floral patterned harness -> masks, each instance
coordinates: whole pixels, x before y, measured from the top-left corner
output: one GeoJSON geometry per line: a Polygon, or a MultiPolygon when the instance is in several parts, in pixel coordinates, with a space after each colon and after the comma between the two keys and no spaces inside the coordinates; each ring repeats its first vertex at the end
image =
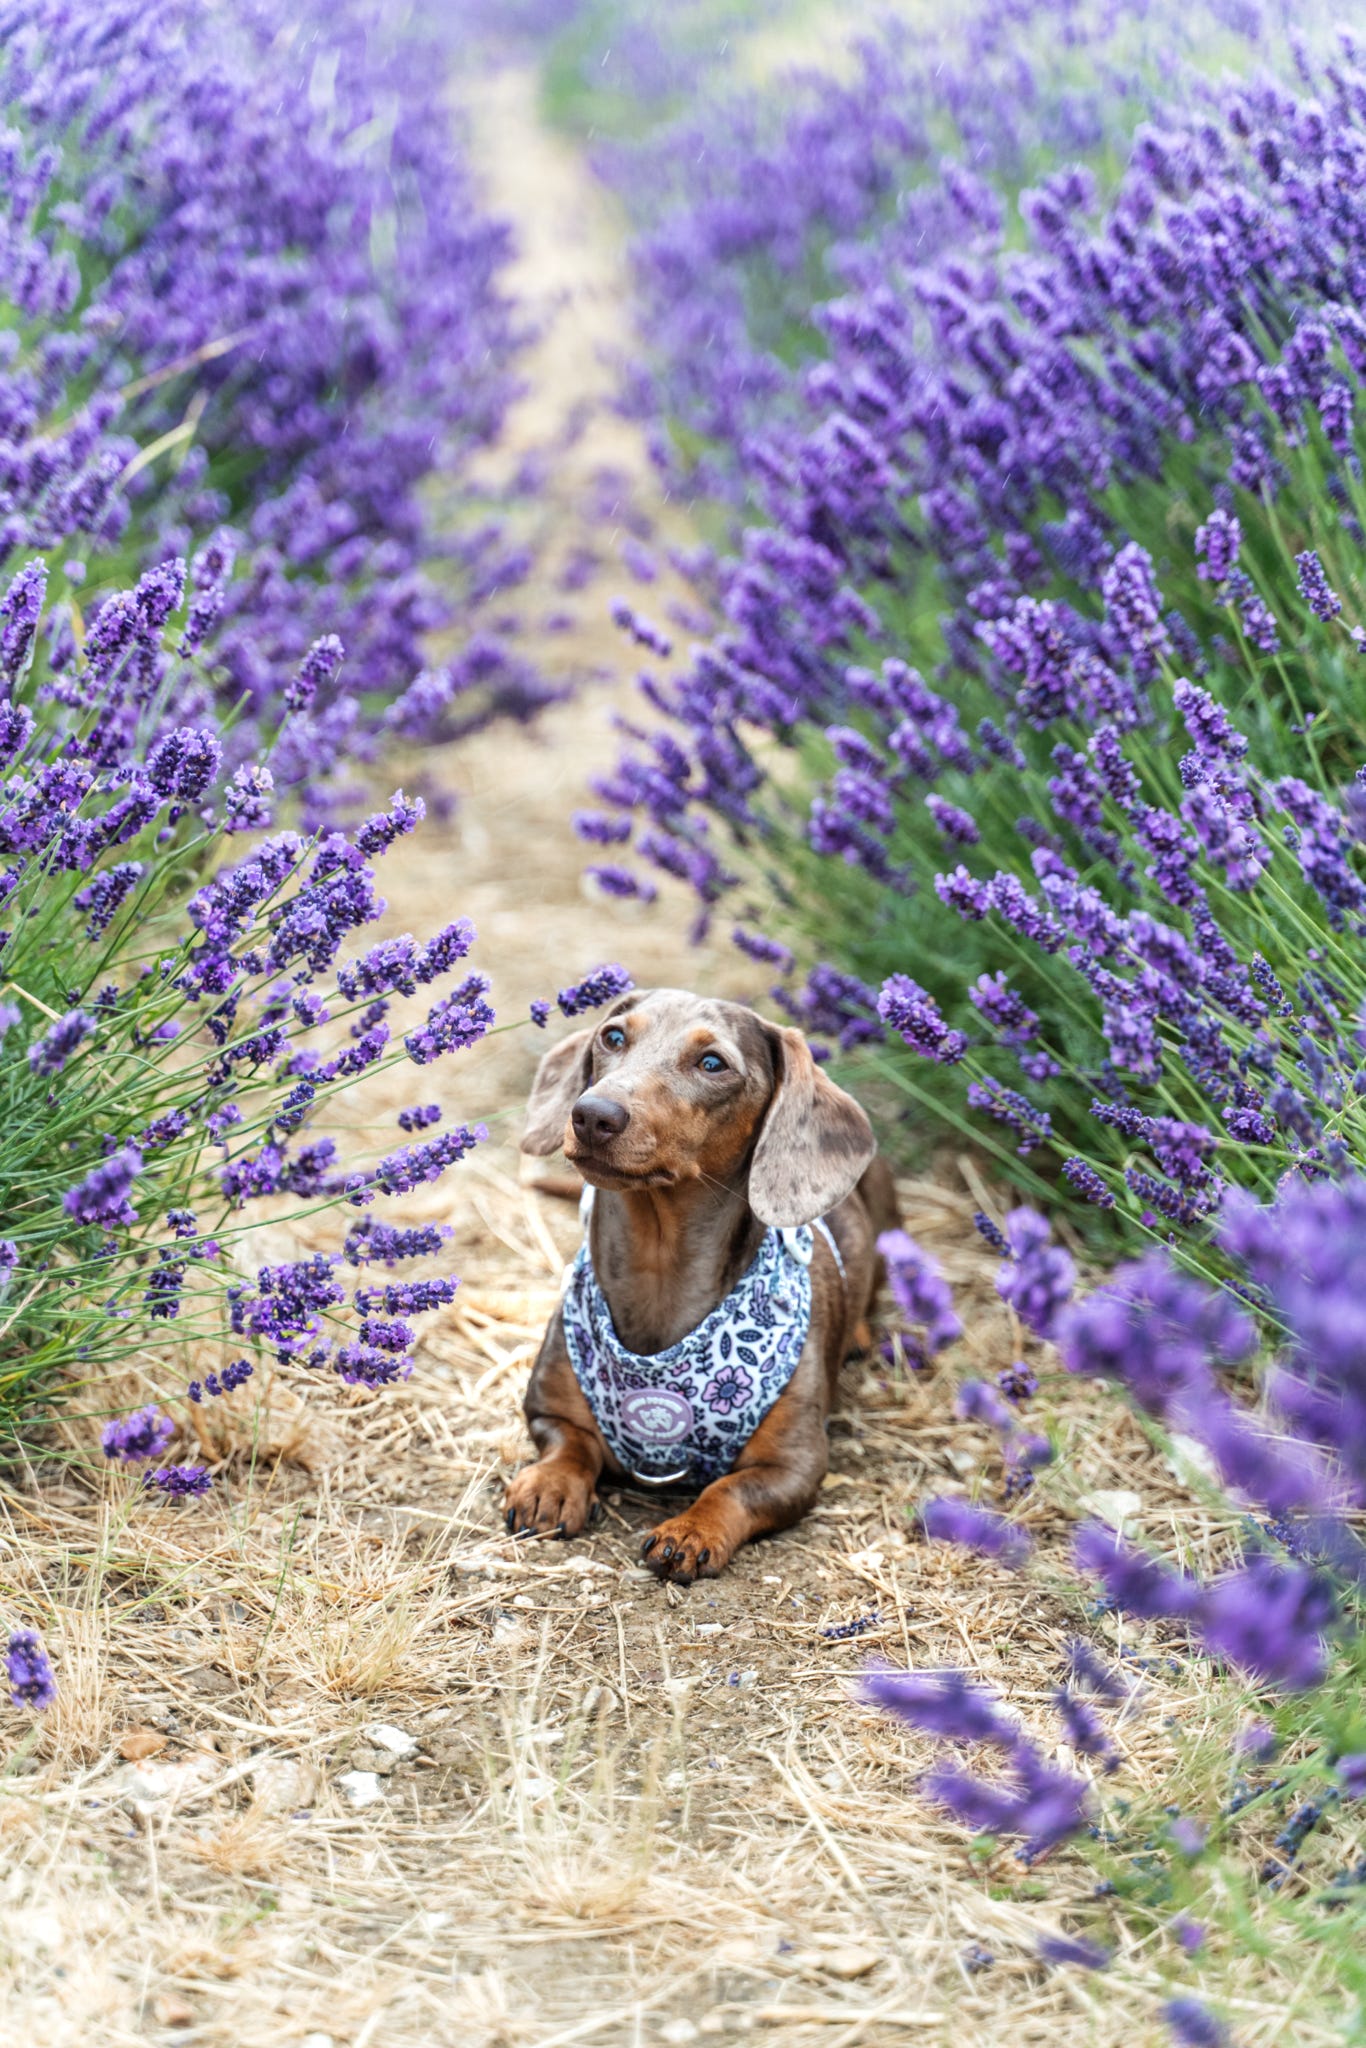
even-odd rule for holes
{"type": "MultiPolygon", "coordinates": [[[[728,1471],[792,1376],[809,1332],[813,1227],[769,1228],[747,1273],[699,1325],[666,1350],[643,1356],[622,1345],[591,1262],[587,1232],[592,1190],[587,1189],[582,1207],[586,1235],[566,1279],[562,1324],[572,1367],[612,1455],[627,1473],[644,1484],[706,1483],[728,1471]]],[[[828,1241],[843,1274],[843,1261],[823,1218],[814,1225],[828,1241]]]]}

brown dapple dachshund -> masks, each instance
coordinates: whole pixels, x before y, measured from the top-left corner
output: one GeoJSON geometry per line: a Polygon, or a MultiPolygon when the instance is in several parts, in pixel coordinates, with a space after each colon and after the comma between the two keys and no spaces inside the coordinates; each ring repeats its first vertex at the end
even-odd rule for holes
{"type": "MultiPolygon", "coordinates": [[[[538,1156],[563,1151],[593,1189],[587,1249],[618,1340],[636,1355],[661,1353],[698,1327],[750,1271],[770,1228],[825,1222],[811,1234],[811,1320],[794,1371],[732,1463],[688,1508],[664,1521],[645,1538],[641,1554],[656,1576],[684,1585],[719,1574],[742,1544],[795,1523],[813,1505],[828,1464],[826,1425],[842,1363],[860,1341],[877,1280],[876,1235],[896,1222],[895,1191],[863,1109],[820,1070],[799,1030],[772,1025],[744,1006],[664,988],[620,997],[594,1027],[577,1031],[544,1054],[533,1086],[522,1149],[538,1156]]],[[[632,1482],[604,1437],[571,1363],[562,1307],[549,1324],[523,1403],[539,1459],[514,1477],[505,1497],[507,1525],[516,1532],[574,1537],[589,1520],[600,1476],[632,1482]]]]}

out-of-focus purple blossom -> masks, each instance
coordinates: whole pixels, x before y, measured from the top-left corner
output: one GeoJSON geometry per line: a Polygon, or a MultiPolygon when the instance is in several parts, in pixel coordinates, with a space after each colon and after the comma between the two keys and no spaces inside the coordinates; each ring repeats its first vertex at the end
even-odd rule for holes
{"type": "Polygon", "coordinates": [[[1206,1648],[1262,1681],[1301,1691],[1319,1683],[1327,1666],[1326,1637],[1336,1618],[1336,1605],[1328,1582],[1304,1567],[1282,1567],[1268,1558],[1256,1558],[1248,1566],[1217,1578],[1209,1588],[1198,1622],[1206,1648]]]}
{"type": "Polygon", "coordinates": [[[1344,1795],[1352,1800],[1366,1798],[1366,1753],[1353,1753],[1339,1758],[1335,1767],[1337,1779],[1344,1795]]]}
{"type": "Polygon", "coordinates": [[[12,1631],[8,1638],[5,1661],[12,1705],[17,1708],[29,1708],[42,1713],[54,1703],[59,1693],[51,1663],[36,1632],[30,1629],[21,1628],[12,1631]]]}
{"type": "Polygon", "coordinates": [[[1165,2001],[1161,2009],[1163,2018],[1178,2048],[1229,2048],[1230,2039],[1227,2028],[1196,1998],[1184,1994],[1165,2001]]]}
{"type": "Polygon", "coordinates": [[[1182,1914],[1175,1917],[1171,1924],[1171,1930],[1180,1948],[1187,1954],[1195,1954],[1203,1947],[1206,1937],[1206,1930],[1203,1925],[1182,1914]]]}
{"type": "Polygon", "coordinates": [[[1213,1291],[1179,1273],[1163,1253],[1155,1252],[1117,1270],[1111,1282],[1071,1306],[1059,1320],[1057,1336],[1063,1363],[1071,1373],[1116,1380],[1151,1414],[1163,1416],[1210,1387],[1212,1363],[1238,1364],[1256,1351],[1257,1331],[1248,1314],[1226,1293],[1213,1291]]]}
{"type": "Polygon", "coordinates": [[[162,1414],[153,1406],[147,1406],[127,1416],[114,1418],[105,1425],[101,1435],[101,1445],[105,1458],[128,1464],[151,1461],[162,1454],[174,1433],[175,1425],[171,1418],[162,1414]]]}
{"type": "Polygon", "coordinates": [[[1079,1753],[1094,1757],[1110,1772],[1118,1767],[1118,1758],[1104,1725],[1090,1704],[1068,1688],[1062,1687],[1054,1693],[1054,1702],[1069,1742],[1079,1753]]]}
{"type": "Polygon", "coordinates": [[[83,1009],[73,1009],[53,1024],[46,1033],[29,1046],[27,1056],[30,1067],[35,1074],[54,1075],[60,1073],[70,1058],[95,1028],[95,1019],[83,1009]]]}
{"type": "Polygon", "coordinates": [[[1204,1591],[1197,1580],[1167,1567],[1124,1542],[1107,1526],[1093,1522],[1082,1525],[1075,1540],[1074,1553],[1080,1567],[1101,1579],[1108,1598],[1121,1609],[1141,1619],[1186,1619],[1200,1613],[1204,1591]]]}
{"type": "Polygon", "coordinates": [[[1181,1854],[1189,1858],[1195,1858],[1203,1852],[1208,1840],[1209,1831],[1206,1825],[1190,1816],[1182,1815],[1173,1820],[1168,1831],[1173,1844],[1181,1854]]]}
{"type": "Polygon", "coordinates": [[[1254,1763],[1263,1764],[1272,1761],[1278,1752],[1279,1742],[1275,1732],[1268,1723],[1262,1720],[1254,1720],[1241,1731],[1235,1743],[1236,1753],[1254,1763]]]}
{"type": "Polygon", "coordinates": [[[927,1795],[945,1806],[959,1820],[975,1829],[1021,1835],[1027,1860],[1034,1861],[1087,1824],[1091,1796],[1089,1781],[1049,1763],[1034,1743],[1018,1735],[1008,1751],[1009,1776],[996,1784],[978,1779],[955,1765],[940,1764],[928,1771],[923,1782],[927,1795]]]}
{"type": "Polygon", "coordinates": [[[1026,1532],[1002,1516],[973,1506],[966,1501],[945,1497],[927,1500],[921,1510],[921,1519],[927,1536],[933,1540],[959,1544],[1015,1568],[1023,1566],[1033,1547],[1026,1532]]]}
{"type": "Polygon", "coordinates": [[[1036,1211],[1019,1207],[1006,1216],[1005,1233],[1011,1255],[997,1277],[997,1291],[1033,1333],[1048,1340],[1055,1335],[1059,1316],[1071,1297],[1076,1277],[1075,1265],[1067,1251],[1052,1244],[1049,1223],[1036,1211]]]}
{"type": "Polygon", "coordinates": [[[143,1156],[135,1145],[127,1143],[91,1169],[82,1181],[62,1194],[62,1202],[67,1215],[78,1225],[100,1225],[108,1228],[129,1226],[137,1221],[137,1212],[129,1193],[143,1167],[143,1156]]]}
{"type": "Polygon", "coordinates": [[[997,1372],[996,1383],[1002,1394],[1014,1405],[1018,1406],[1031,1399],[1038,1389],[1038,1379],[1033,1370],[1023,1361],[1019,1361],[997,1372]]]}
{"type": "Polygon", "coordinates": [[[1069,1965],[1089,1970],[1106,1969],[1111,1959],[1111,1953],[1090,1939],[1057,1935],[1040,1937],[1038,1948],[1039,1959],[1053,1967],[1069,1965]]]}
{"type": "Polygon", "coordinates": [[[1019,1724],[1000,1711],[999,1695],[955,1669],[926,1672],[871,1669],[860,1680],[859,1695],[864,1701],[896,1716],[921,1732],[962,1743],[984,1742],[1011,1749],[1020,1737],[1019,1724]]]}
{"type": "Polygon", "coordinates": [[[933,1353],[956,1341],[962,1333],[962,1324],[952,1308],[952,1292],[934,1260],[902,1229],[881,1233],[876,1246],[886,1265],[888,1286],[899,1308],[910,1322],[924,1328],[927,1347],[933,1353]]]}

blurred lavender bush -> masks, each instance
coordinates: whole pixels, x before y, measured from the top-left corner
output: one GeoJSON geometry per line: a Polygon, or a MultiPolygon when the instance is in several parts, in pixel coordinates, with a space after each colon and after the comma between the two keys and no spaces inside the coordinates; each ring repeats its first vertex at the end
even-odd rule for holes
{"type": "Polygon", "coordinates": [[[145,569],[213,542],[193,620],[200,710],[232,708],[231,756],[245,761],[273,742],[284,682],[320,635],[339,635],[350,658],[345,672],[320,677],[314,701],[273,755],[277,780],[300,788],[312,823],[352,795],[347,764],[371,758],[384,735],[443,736],[496,705],[528,709],[540,688],[499,643],[470,631],[470,601],[500,574],[494,537],[438,540],[424,508],[424,486],[437,472],[452,480],[498,428],[510,391],[516,325],[499,283],[508,231],[478,208],[442,88],[452,64],[445,46],[367,0],[294,10],[162,0],[138,9],[83,0],[18,0],[0,10],[0,144],[5,190],[0,292],[5,305],[0,379],[0,571],[40,548],[52,556],[42,629],[54,673],[65,674],[105,600],[145,569]],[[424,675],[423,635],[436,624],[459,629],[465,642],[448,669],[424,675]]]}
{"type": "MultiPolygon", "coordinates": [[[[853,288],[815,313],[825,359],[783,374],[783,407],[754,426],[743,364],[733,380],[745,412],[713,423],[763,497],[765,516],[717,573],[726,625],[678,683],[644,686],[666,725],[631,749],[599,794],[637,819],[636,852],[693,883],[708,912],[725,898],[827,960],[780,997],[807,1027],[871,1054],[920,1109],[972,1131],[1021,1185],[1071,1201],[1099,1227],[1182,1234],[1198,1245],[1230,1183],[1271,1194],[1287,1172],[1333,1173],[1366,1156],[1360,1101],[1363,913],[1359,578],[1362,502],[1354,410],[1366,349],[1358,304],[1366,233],[1357,169],[1366,155],[1366,73],[1347,34],[1332,57],[1253,85],[1173,76],[1162,118],[1140,122],[1108,198],[1089,164],[1067,162],[1078,104],[1058,131],[1039,56],[1013,102],[1038,122],[995,183],[957,159],[907,185],[888,223],[840,258],[853,288]]],[[[878,131],[842,87],[827,96],[857,154],[878,131]]],[[[707,191],[686,221],[705,244],[722,214],[707,191]]],[[[1093,136],[1112,134],[1102,81],[1092,92],[1093,136]]],[[[734,278],[720,286],[719,335],[737,306],[734,278]]],[[[657,329],[672,377],[677,363],[668,319],[657,329]]],[[[694,341],[708,309],[689,286],[694,341]]]]}

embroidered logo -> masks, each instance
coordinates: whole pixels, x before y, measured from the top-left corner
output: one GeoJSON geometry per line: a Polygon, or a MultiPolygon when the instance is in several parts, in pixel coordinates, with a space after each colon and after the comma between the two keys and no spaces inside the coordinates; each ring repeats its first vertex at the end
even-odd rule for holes
{"type": "Polygon", "coordinates": [[[652,1446],[672,1447],[684,1442],[693,1427],[694,1416],[691,1404],[680,1394],[663,1388],[630,1392],[621,1397],[620,1410],[623,1424],[631,1435],[652,1446]]]}

